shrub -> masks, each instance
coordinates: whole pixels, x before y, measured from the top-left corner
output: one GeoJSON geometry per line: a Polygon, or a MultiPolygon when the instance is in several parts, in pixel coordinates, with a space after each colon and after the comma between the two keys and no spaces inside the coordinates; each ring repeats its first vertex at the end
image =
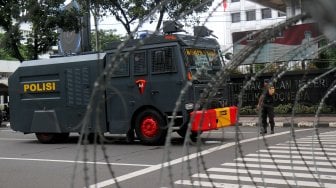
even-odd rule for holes
{"type": "MultiPolygon", "coordinates": [[[[274,110],[275,114],[288,114],[292,113],[292,109],[297,114],[315,114],[318,108],[318,105],[310,105],[298,104],[293,108],[293,104],[289,103],[290,104],[281,104],[275,107],[274,106],[274,110]]],[[[256,109],[252,106],[244,106],[239,109],[241,115],[255,115],[258,113],[256,109]]],[[[325,114],[336,113],[336,109],[335,108],[331,106],[323,105],[321,109],[320,113],[325,114]]]]}
{"type": "Polygon", "coordinates": [[[291,104],[281,104],[279,105],[274,108],[274,112],[277,114],[287,114],[291,112],[292,106],[291,104]]]}
{"type": "Polygon", "coordinates": [[[318,68],[321,69],[328,68],[330,64],[331,63],[327,60],[316,60],[316,62],[315,60],[313,64],[318,68]]]}
{"type": "Polygon", "coordinates": [[[245,106],[243,107],[242,107],[238,110],[240,110],[240,114],[245,115],[253,115],[257,114],[257,112],[255,108],[251,106],[245,106]]]}

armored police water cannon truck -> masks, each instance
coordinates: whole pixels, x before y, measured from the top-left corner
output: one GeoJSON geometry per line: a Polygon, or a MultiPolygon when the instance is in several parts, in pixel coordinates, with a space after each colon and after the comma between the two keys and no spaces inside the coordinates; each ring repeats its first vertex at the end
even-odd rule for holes
{"type": "Polygon", "coordinates": [[[181,29],[181,25],[177,25],[172,22],[165,22],[164,26],[163,35],[150,34],[139,39],[133,39],[124,44],[120,41],[111,43],[104,53],[73,56],[23,62],[9,79],[10,112],[11,116],[10,123],[12,129],[26,134],[35,133],[38,140],[42,143],[53,143],[66,140],[71,132],[80,133],[82,129],[82,122],[95,86],[95,82],[105,69],[112,67],[104,77],[100,84],[104,84],[101,102],[96,102],[86,130],[90,133],[100,132],[108,134],[121,134],[133,139],[134,135],[144,144],[156,145],[164,143],[167,134],[169,122],[174,122],[172,129],[184,138],[187,130],[191,130],[191,135],[228,126],[235,124],[237,108],[224,106],[227,100],[227,91],[222,84],[213,95],[209,96],[205,90],[211,79],[223,67],[219,54],[219,46],[217,41],[209,36],[210,31],[202,27],[195,29],[197,36],[192,36],[178,33],[181,29]],[[189,81],[190,86],[182,96],[177,111],[173,113],[177,101],[183,89],[189,81]],[[121,44],[125,45],[119,50],[121,44]]]}

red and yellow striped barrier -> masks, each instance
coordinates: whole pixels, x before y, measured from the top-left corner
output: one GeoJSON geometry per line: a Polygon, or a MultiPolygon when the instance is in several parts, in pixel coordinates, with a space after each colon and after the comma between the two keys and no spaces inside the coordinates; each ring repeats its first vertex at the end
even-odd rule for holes
{"type": "Polygon", "coordinates": [[[220,108],[196,111],[190,113],[191,117],[192,124],[191,125],[191,130],[194,131],[206,131],[213,130],[224,127],[232,126],[236,124],[238,107],[234,106],[230,106],[232,107],[228,107],[220,108]]]}

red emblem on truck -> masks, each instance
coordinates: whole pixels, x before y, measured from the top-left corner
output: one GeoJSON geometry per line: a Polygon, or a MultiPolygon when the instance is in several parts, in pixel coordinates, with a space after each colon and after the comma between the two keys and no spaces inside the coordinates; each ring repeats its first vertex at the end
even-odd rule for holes
{"type": "Polygon", "coordinates": [[[136,83],[138,87],[140,94],[143,94],[145,89],[146,84],[146,80],[137,80],[136,83]]]}

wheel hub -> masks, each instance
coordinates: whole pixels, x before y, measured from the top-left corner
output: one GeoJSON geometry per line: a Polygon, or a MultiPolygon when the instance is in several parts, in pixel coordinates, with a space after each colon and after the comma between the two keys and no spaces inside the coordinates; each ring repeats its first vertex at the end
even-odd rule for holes
{"type": "Polygon", "coordinates": [[[157,121],[156,121],[151,117],[147,117],[143,119],[141,126],[141,131],[143,135],[150,138],[155,136],[158,132],[159,127],[157,121]]]}

